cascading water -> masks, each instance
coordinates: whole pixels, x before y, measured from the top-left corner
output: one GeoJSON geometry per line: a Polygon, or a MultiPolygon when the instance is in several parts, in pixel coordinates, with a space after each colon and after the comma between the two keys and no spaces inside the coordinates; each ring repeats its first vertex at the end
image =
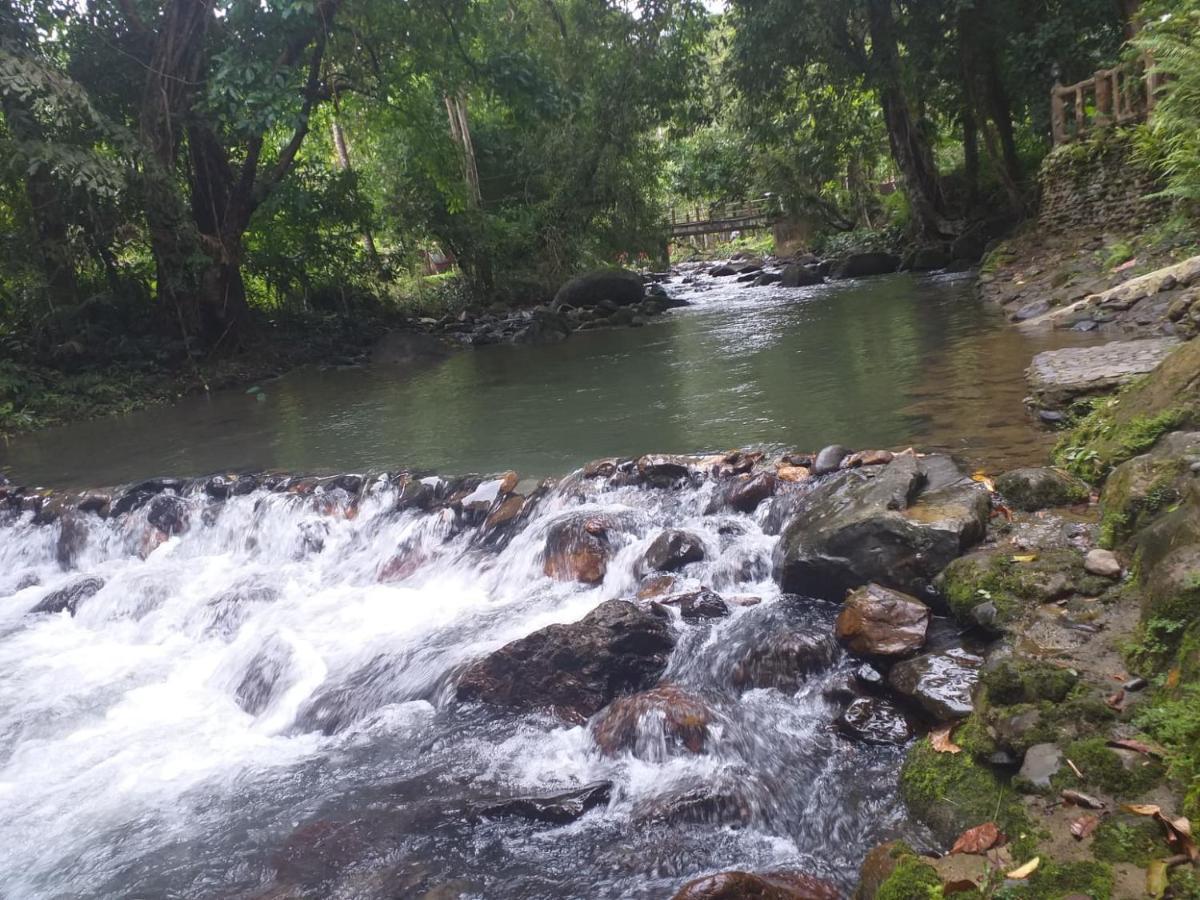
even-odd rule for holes
{"type": "Polygon", "coordinates": [[[411,491],[382,476],[359,486],[335,480],[274,484],[216,500],[199,481],[118,516],[71,513],[52,524],[35,524],[33,511],[0,515],[0,718],[0,883],[5,897],[667,897],[690,877],[723,869],[797,868],[848,887],[867,848],[907,830],[895,785],[904,747],[850,742],[830,727],[845,705],[838,692],[855,663],[832,644],[832,606],[781,594],[771,577],[770,502],[752,514],[708,512],[717,486],[708,478],[665,490],[576,474],[538,492],[516,519],[495,528],[465,510],[486,506],[496,485],[485,485],[453,506],[404,509],[411,491]],[[665,526],[698,535],[706,553],[681,571],[678,584],[761,598],[757,605],[734,605],[728,618],[690,622],[671,613],[676,644],[662,681],[684,689],[708,709],[708,737],[698,754],[667,739],[653,714],[642,717],[636,742],[612,755],[602,754],[587,724],[455,699],[454,683],[466,664],[547,625],[577,621],[603,601],[637,595],[640,557],[665,526]],[[543,561],[548,530],[567,516],[617,516],[623,524],[601,582],[590,585],[547,578],[543,561]],[[748,658],[785,632],[818,643],[824,664],[781,690],[738,677],[748,658]],[[566,825],[485,812],[507,798],[568,791],[610,781],[608,799],[566,825]]]}

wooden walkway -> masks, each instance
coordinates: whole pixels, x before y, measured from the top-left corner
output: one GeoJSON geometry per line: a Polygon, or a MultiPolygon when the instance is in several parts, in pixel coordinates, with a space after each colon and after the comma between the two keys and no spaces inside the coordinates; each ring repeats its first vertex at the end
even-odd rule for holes
{"type": "Polygon", "coordinates": [[[730,233],[736,231],[771,228],[782,216],[777,199],[765,198],[748,204],[729,204],[679,211],[673,208],[671,212],[670,233],[672,238],[730,233]]]}

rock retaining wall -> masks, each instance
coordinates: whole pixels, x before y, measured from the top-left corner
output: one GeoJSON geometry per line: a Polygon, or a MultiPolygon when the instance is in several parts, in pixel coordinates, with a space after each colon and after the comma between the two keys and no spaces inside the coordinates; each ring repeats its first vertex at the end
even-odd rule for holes
{"type": "Polygon", "coordinates": [[[1062,233],[1078,229],[1097,230],[1121,233],[1134,231],[1162,217],[1168,205],[1162,199],[1146,199],[1159,188],[1153,175],[1133,161],[1132,141],[1127,132],[1116,131],[1102,134],[1095,139],[1063,145],[1055,149],[1043,162],[1039,175],[1041,194],[1039,221],[1042,230],[1052,233],[1062,233]]]}

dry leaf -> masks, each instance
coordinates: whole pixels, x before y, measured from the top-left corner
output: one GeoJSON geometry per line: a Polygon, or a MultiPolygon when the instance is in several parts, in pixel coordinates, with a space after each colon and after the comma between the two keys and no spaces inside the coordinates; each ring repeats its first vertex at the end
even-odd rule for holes
{"type": "Polygon", "coordinates": [[[1179,853],[1184,855],[1190,860],[1194,862],[1200,859],[1200,852],[1192,836],[1190,821],[1185,817],[1179,817],[1175,819],[1168,819],[1160,814],[1157,818],[1168,830],[1168,843],[1179,853]]]}
{"type": "Polygon", "coordinates": [[[930,733],[930,742],[934,750],[938,752],[955,754],[960,753],[962,748],[952,742],[951,737],[952,726],[946,726],[930,733]]]}
{"type": "Polygon", "coordinates": [[[1111,747],[1130,750],[1154,757],[1161,758],[1165,756],[1165,750],[1160,746],[1132,739],[1116,739],[1107,741],[1107,746],[1111,747]]]}
{"type": "Polygon", "coordinates": [[[1030,861],[1006,874],[1006,878],[1017,880],[1025,879],[1036,871],[1040,863],[1040,857],[1034,857],[1030,861]]]}
{"type": "Polygon", "coordinates": [[[1071,759],[1067,758],[1066,761],[1076,776],[1078,778],[1082,781],[1085,780],[1083,775],[1081,771],[1071,759]]]}
{"type": "Polygon", "coordinates": [[[1066,802],[1071,803],[1085,808],[1096,809],[1101,809],[1105,808],[1105,804],[1100,800],[1096,798],[1078,791],[1068,789],[1061,792],[1061,798],[1066,802]]]}
{"type": "Polygon", "coordinates": [[[1120,711],[1123,709],[1123,704],[1125,696],[1124,690],[1120,689],[1115,693],[1105,698],[1106,705],[1115,710],[1120,711]]]}
{"type": "Polygon", "coordinates": [[[1073,822],[1070,828],[1072,835],[1078,840],[1082,840],[1093,834],[1101,819],[1097,816],[1085,814],[1073,822]]]}
{"type": "Polygon", "coordinates": [[[1024,554],[1020,555],[1012,555],[1012,562],[1024,563],[1036,561],[1038,557],[1037,554],[1024,554]]]}
{"type": "Polygon", "coordinates": [[[1144,816],[1153,816],[1158,817],[1161,813],[1161,808],[1153,804],[1126,804],[1122,807],[1127,811],[1135,815],[1144,816]]]}
{"type": "Polygon", "coordinates": [[[993,481],[983,470],[978,470],[971,475],[971,479],[976,482],[982,484],[991,492],[995,492],[995,486],[993,481]]]}
{"type": "Polygon", "coordinates": [[[955,842],[949,853],[980,854],[985,853],[1001,841],[1003,836],[994,822],[988,822],[963,832],[955,842]]]}
{"type": "Polygon", "coordinates": [[[1165,895],[1168,884],[1168,867],[1165,860],[1153,860],[1147,865],[1146,888],[1148,896],[1157,900],[1165,895]]]}

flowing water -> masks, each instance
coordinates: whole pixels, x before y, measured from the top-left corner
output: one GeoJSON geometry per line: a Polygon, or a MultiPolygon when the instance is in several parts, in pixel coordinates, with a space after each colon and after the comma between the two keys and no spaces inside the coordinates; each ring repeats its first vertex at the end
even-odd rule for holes
{"type": "MultiPolygon", "coordinates": [[[[0,512],[0,892],[5,897],[660,898],[696,875],[727,868],[803,870],[850,887],[864,851],[890,836],[924,839],[906,823],[895,785],[904,747],[850,742],[830,727],[844,706],[840,691],[855,663],[830,645],[830,662],[792,690],[734,688],[733,667],[769,636],[787,631],[828,639],[836,609],[817,601],[781,595],[771,578],[768,503],[755,514],[706,514],[712,482],[672,490],[612,485],[575,474],[560,482],[499,548],[451,513],[401,511],[394,482],[377,478],[356,497],[331,484],[309,495],[259,489],[222,501],[185,489],[186,529],[163,541],[144,507],[126,515],[35,526],[29,513],[0,512]],[[686,583],[763,600],[712,623],[671,625],[679,639],[664,678],[703,698],[714,717],[705,751],[693,754],[654,734],[612,757],[600,753],[586,724],[455,701],[454,680],[466,663],[550,623],[576,621],[602,601],[636,592],[636,561],[661,528],[683,526],[702,537],[707,558],[686,568],[686,583]],[[565,584],[542,574],[546,529],[579,510],[619,515],[632,524],[600,585],[565,584]],[[611,799],[567,825],[479,814],[504,798],[568,790],[599,781],[612,782],[611,799]],[[72,612],[30,613],[41,601],[86,577],[97,579],[72,612]]],[[[1019,403],[1011,372],[1024,366],[1030,348],[967,301],[963,281],[895,280],[779,295],[724,287],[695,292],[696,305],[647,328],[577,335],[559,346],[466,352],[401,384],[382,370],[301,376],[265,386],[265,402],[241,394],[47,434],[11,447],[9,462],[41,481],[104,483],[150,474],[273,465],[315,469],[419,466],[557,473],[607,451],[723,447],[760,441],[813,447],[835,437],[850,444],[956,443],[981,457],[1041,444],[1032,429],[988,429],[1014,411],[965,413],[1000,396],[1019,403]]]]}
{"type": "Polygon", "coordinates": [[[404,467],[453,474],[511,468],[532,476],[561,475],[596,457],[644,453],[717,451],[760,443],[814,450],[833,442],[854,446],[946,448],[986,467],[1041,462],[1052,438],[1027,424],[1021,402],[1026,393],[1023,372],[1034,352],[1063,344],[1097,342],[1093,336],[1060,332],[1027,337],[974,297],[973,276],[898,276],[796,289],[748,287],[721,278],[666,285],[669,292],[693,302],[644,327],[576,333],[563,343],[535,346],[491,346],[456,354],[412,373],[385,366],[335,371],[304,370],[262,386],[262,393],[224,392],[126,416],[38,432],[0,448],[0,462],[27,482],[58,486],[116,484],[157,474],[192,475],[231,469],[341,472],[404,467]]]}

